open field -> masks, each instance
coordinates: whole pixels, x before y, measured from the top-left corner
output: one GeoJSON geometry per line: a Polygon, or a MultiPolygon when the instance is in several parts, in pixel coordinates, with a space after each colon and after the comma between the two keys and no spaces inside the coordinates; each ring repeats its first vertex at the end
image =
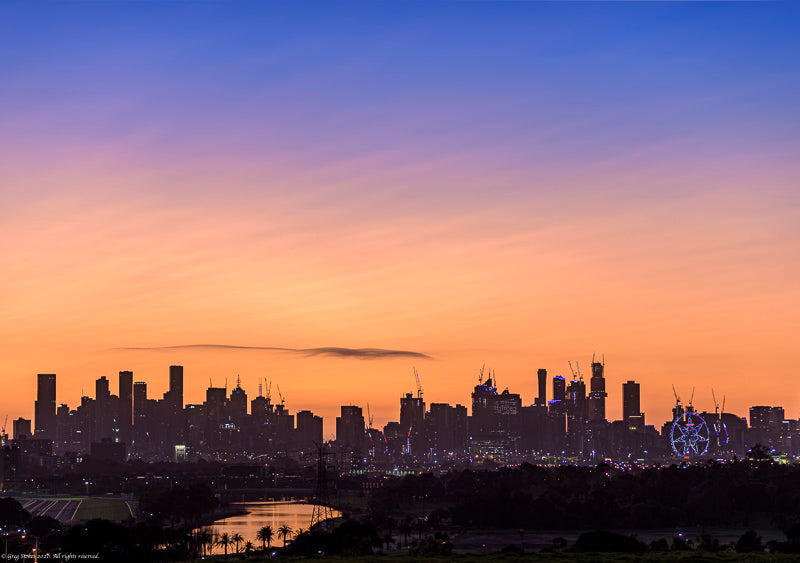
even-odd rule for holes
{"type": "Polygon", "coordinates": [[[136,509],[136,502],[122,499],[112,498],[94,498],[90,497],[82,500],[74,518],[76,520],[87,520],[98,518],[114,521],[124,521],[135,517],[136,509]]]}
{"type": "Polygon", "coordinates": [[[21,498],[17,499],[32,516],[50,516],[64,523],[99,518],[119,522],[125,521],[135,516],[138,502],[117,498],[73,497],[69,498],[49,497],[43,498],[21,498]]]}

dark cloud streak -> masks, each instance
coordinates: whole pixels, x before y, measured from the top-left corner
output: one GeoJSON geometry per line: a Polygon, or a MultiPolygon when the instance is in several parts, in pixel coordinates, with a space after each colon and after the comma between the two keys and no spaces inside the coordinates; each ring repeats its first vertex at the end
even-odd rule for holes
{"type": "Polygon", "coordinates": [[[288,352],[308,356],[326,356],[365,359],[378,359],[404,357],[427,359],[434,359],[430,356],[419,352],[400,350],[391,350],[375,348],[361,348],[325,347],[302,349],[279,347],[253,346],[244,346],[220,344],[189,344],[182,345],[155,347],[121,347],[112,349],[119,351],[163,351],[187,349],[215,349],[275,351],[288,352]]]}

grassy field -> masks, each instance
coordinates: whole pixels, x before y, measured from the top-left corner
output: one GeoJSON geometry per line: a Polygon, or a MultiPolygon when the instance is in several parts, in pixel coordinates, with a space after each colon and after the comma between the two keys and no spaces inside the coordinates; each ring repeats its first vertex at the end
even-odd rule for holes
{"type": "Polygon", "coordinates": [[[136,509],[136,501],[127,501],[115,498],[94,498],[90,497],[83,499],[75,515],[75,520],[87,520],[98,518],[119,522],[127,520],[131,517],[131,509],[135,515],[136,509]]]}

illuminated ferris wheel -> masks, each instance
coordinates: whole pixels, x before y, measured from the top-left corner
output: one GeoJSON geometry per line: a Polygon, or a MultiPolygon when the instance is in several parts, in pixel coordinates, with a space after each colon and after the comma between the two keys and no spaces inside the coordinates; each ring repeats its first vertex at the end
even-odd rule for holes
{"type": "Polygon", "coordinates": [[[679,415],[674,421],[672,426],[670,438],[672,447],[675,454],[684,457],[694,457],[704,455],[708,449],[710,438],[709,429],[704,419],[692,411],[688,411],[679,415]]]}

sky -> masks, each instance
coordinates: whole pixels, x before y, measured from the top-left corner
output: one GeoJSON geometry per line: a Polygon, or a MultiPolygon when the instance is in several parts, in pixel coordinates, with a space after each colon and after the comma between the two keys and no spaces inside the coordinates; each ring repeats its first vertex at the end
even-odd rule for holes
{"type": "Polygon", "coordinates": [[[533,404],[538,367],[570,378],[569,360],[589,377],[592,354],[606,358],[608,419],[621,417],[621,383],[638,380],[647,423],[659,426],[670,417],[674,385],[683,401],[713,412],[712,389],[728,411],[745,416],[750,405],[782,405],[791,419],[800,417],[796,346],[800,332],[800,110],[800,7],[794,2],[476,2],[14,1],[0,3],[0,383],[0,416],[32,418],[37,373],[57,373],[57,401],[75,407],[102,375],[116,383],[118,371],[130,369],[156,399],[167,389],[169,364],[184,365],[186,403],[201,403],[209,382],[232,389],[238,376],[251,398],[266,378],[282,394],[291,413],[307,408],[324,417],[327,438],[340,404],[369,405],[376,426],[398,418],[400,395],[416,390],[413,368],[419,371],[426,401],[468,405],[482,365],[495,372],[499,384],[533,404]],[[402,350],[405,354],[308,353],[311,348],[402,350]]]}

